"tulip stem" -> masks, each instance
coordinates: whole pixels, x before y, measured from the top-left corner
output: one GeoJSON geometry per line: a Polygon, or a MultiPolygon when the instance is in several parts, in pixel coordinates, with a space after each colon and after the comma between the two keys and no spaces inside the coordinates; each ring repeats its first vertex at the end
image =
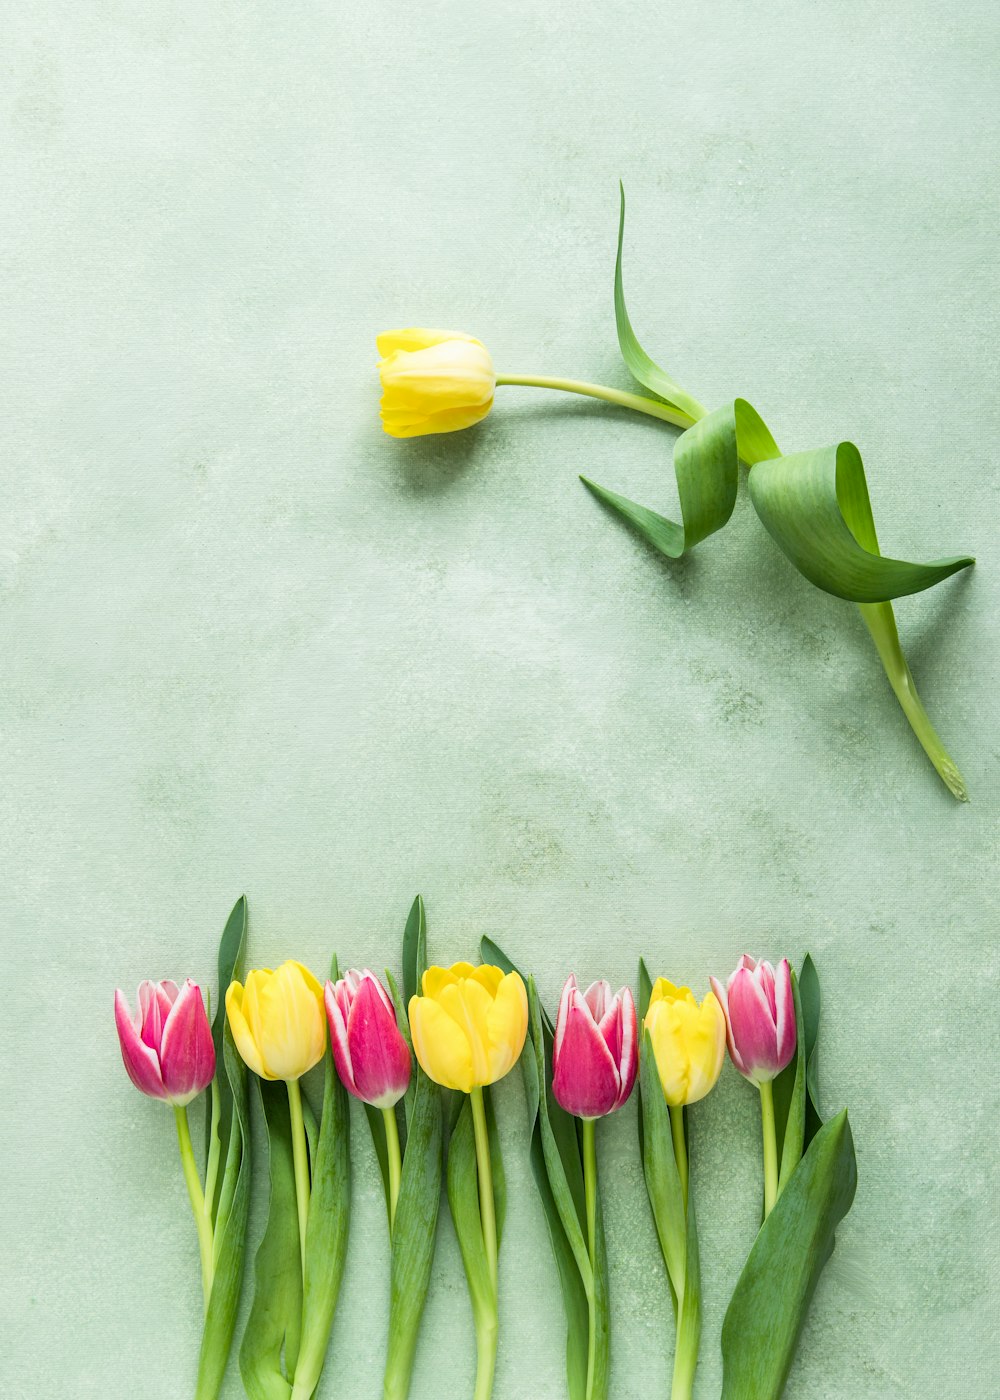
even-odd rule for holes
{"type": "Polygon", "coordinates": [[[778,1170],[776,1133],[772,1085],[771,1081],[765,1081],[759,1084],[761,1106],[764,1176],[764,1218],[766,1219],[776,1202],[778,1193],[778,1170]]]}
{"type": "Polygon", "coordinates": [[[390,1237],[393,1232],[400,1189],[402,1164],[395,1105],[382,1110],[385,1128],[389,1183],[389,1221],[390,1237]]]}
{"type": "Polygon", "coordinates": [[[486,1253],[495,1301],[498,1293],[498,1253],[491,1159],[488,1132],[482,1088],[476,1085],[470,1092],[474,1129],[481,1222],[486,1253]]]}
{"type": "Polygon", "coordinates": [[[300,1086],[297,1079],[285,1081],[289,1103],[295,1184],[302,1274],[305,1286],[306,1254],[306,1241],[310,1195],[309,1165],[300,1086]]]}
{"type": "Polygon", "coordinates": [[[685,1135],[684,1114],[683,1106],[672,1106],[670,1108],[670,1115],[672,1135],[675,1157],[682,1190],[682,1196],[685,1212],[688,1204],[688,1159],[685,1135]]]}
{"type": "Polygon", "coordinates": [[[534,387],[569,392],[606,401],[621,407],[640,412],[682,428],[688,428],[697,420],[685,413],[658,400],[588,382],[545,376],[506,375],[496,377],[496,386],[534,387]]]}
{"type": "Polygon", "coordinates": [[[174,1108],[182,1168],[198,1232],[204,1305],[207,1312],[214,1279],[213,1234],[209,1207],[200,1181],[192,1144],[186,1106],[174,1108]]]}
{"type": "Polygon", "coordinates": [[[582,1119],[582,1132],[583,1165],[588,1236],[589,1257],[591,1268],[590,1284],[587,1290],[588,1306],[588,1355],[586,1393],[588,1399],[592,1396],[595,1373],[597,1337],[597,1258],[596,1217],[598,1184],[595,1129],[596,1119],[582,1119]]]}

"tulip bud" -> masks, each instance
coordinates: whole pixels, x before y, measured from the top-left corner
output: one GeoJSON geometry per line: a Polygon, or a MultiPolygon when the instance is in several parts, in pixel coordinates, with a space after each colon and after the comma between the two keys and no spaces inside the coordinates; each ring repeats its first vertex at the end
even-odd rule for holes
{"type": "Polygon", "coordinates": [[[173,981],[143,981],[138,990],[138,1012],[134,1018],[122,990],[115,992],[115,1018],[125,1068],[135,1086],[147,1095],[168,1102],[176,1108],[184,1107],[210,1084],[215,1074],[216,1057],[211,1028],[198,984],[187,978],[181,990],[173,981]]]}
{"type": "Polygon", "coordinates": [[[758,1086],[775,1078],[790,1061],[796,1049],[797,1031],[790,967],[787,959],[782,959],[776,971],[767,961],[756,962],[745,954],[724,989],[714,977],[710,979],[726,1017],[728,1047],[734,1066],[751,1082],[758,1086]]]}
{"type": "Polygon", "coordinates": [[[249,1068],[263,1079],[295,1081],[320,1061],[326,1048],[327,1030],[323,1006],[323,988],[308,969],[296,961],[287,961],[275,971],[264,969],[250,971],[245,986],[235,980],[226,992],[226,1009],[236,1046],[249,1068]]]}
{"type": "Polygon", "coordinates": [[[575,976],[571,974],[564,987],[557,1016],[553,1052],[553,1093],[560,1106],[570,1114],[585,1119],[595,1119],[610,1114],[625,1103],[633,1087],[638,1064],[636,1011],[630,990],[624,986],[613,998],[607,981],[594,982],[583,995],[578,989],[575,976]]]}
{"type": "Polygon", "coordinates": [[[378,1109],[390,1109],[405,1093],[410,1082],[411,1062],[409,1047],[399,1029],[393,1004],[386,990],[372,972],[366,969],[362,972],[351,970],[335,984],[328,980],[325,989],[325,1003],[334,1060],[340,1079],[352,1095],[378,1109]]]}
{"type": "Polygon", "coordinates": [[[717,997],[709,991],[700,1006],[689,988],[675,986],[663,977],[654,983],[643,1029],[650,1034],[657,1070],[666,1101],[672,1108],[691,1104],[703,1098],[715,1084],[720,1074],[726,1046],[726,1020],[717,997]]]}
{"type": "Polygon", "coordinates": [[[469,427],[484,418],[491,409],[497,380],[490,354],[478,339],[459,333],[421,328],[410,328],[382,333],[376,340],[381,359],[378,367],[383,390],[381,417],[386,434],[399,438],[451,432],[469,427]]]}
{"type": "Polygon", "coordinates": [[[415,1056],[427,1076],[444,1087],[470,1093],[475,1088],[492,1084],[508,1073],[520,1055],[527,1033],[528,1011],[526,988],[516,971],[505,975],[500,967],[457,963],[449,969],[429,967],[422,976],[422,994],[410,998],[409,1021],[415,1056]]]}

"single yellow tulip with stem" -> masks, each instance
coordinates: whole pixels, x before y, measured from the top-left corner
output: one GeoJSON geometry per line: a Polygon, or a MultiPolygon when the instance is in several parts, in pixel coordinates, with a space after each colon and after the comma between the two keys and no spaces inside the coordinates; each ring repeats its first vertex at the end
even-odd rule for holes
{"type": "Polygon", "coordinates": [[[463,1209],[463,1189],[469,1177],[454,1164],[465,1162],[462,1116],[456,1125],[449,1157],[449,1195],[472,1297],[477,1339],[477,1369],[474,1400],[489,1400],[492,1390],[498,1339],[498,1237],[489,1123],[483,1089],[505,1076],[517,1062],[526,1040],[529,1007],[524,982],[516,972],[505,974],[500,967],[458,963],[449,968],[429,967],[422,976],[421,994],[411,997],[408,1014],[414,1052],[424,1073],[441,1086],[469,1096],[478,1206],[478,1235],[474,1238],[463,1209]]]}
{"type": "Polygon", "coordinates": [[[234,980],[226,994],[226,1009],[236,1046],[249,1068],[264,1080],[284,1080],[289,1102],[301,1261],[304,1281],[305,1271],[306,1237],[310,1197],[309,1162],[299,1079],[322,1059],[328,1042],[323,988],[307,967],[296,961],[286,961],[276,971],[261,969],[249,972],[245,985],[234,980]]]}

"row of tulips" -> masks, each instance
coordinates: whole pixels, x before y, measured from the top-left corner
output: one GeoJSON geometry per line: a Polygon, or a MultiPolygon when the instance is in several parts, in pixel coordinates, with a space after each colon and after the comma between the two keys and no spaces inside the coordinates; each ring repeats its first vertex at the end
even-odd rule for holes
{"type": "Polygon", "coordinates": [[[570,1400],[605,1400],[609,1375],[608,1276],[597,1174],[595,1124],[624,1105],[639,1078],[642,1165],[677,1322],[671,1400],[692,1395],[701,1328],[700,1277],[686,1115],[718,1082],[727,1046],[734,1066],[760,1093],[763,1133],[763,1221],[723,1326],[724,1400],[764,1400],[781,1394],[812,1290],[853,1196],[856,1174],[846,1112],[823,1124],[816,1104],[815,1045],[819,1006],[816,973],[808,958],[799,982],[785,958],[776,967],[744,957],[724,987],[715,978],[703,1000],[662,977],[653,982],[640,962],[639,1009],[628,986],[614,994],[603,979],[583,991],[569,975],[552,1026],[534,988],[495,944],[483,939],[483,965],[427,966],[424,903],[415,900],[403,936],[403,994],[391,974],[333,968],[325,986],[299,961],[243,974],[247,904],[239,900],[223,935],[218,962],[226,1003],[213,1024],[196,983],[142,982],[135,1014],[118,990],[114,1012],[125,1067],[137,1089],[174,1107],[182,1165],[198,1229],[205,1315],[195,1400],[217,1397],[231,1346],[243,1272],[250,1150],[246,1068],[254,1074],[268,1136],[270,1195],[267,1226],[256,1258],[254,1300],[240,1352],[240,1371],[250,1400],[311,1400],[321,1379],[345,1258],[350,1197],[347,1092],[365,1106],[385,1189],[392,1268],[384,1400],[407,1396],[432,1263],[443,1174],[468,1281],[477,1345],[476,1400],[491,1396],[499,1327],[498,1264],[506,1191],[490,1088],[522,1060],[531,1122],[531,1159],[562,1287],[567,1321],[567,1381],[570,1400]],[[188,1105],[207,1089],[205,1173],[199,1174],[188,1123],[188,1105]],[[325,1061],[322,1109],[317,1117],[301,1087],[302,1077],[325,1061]]]}

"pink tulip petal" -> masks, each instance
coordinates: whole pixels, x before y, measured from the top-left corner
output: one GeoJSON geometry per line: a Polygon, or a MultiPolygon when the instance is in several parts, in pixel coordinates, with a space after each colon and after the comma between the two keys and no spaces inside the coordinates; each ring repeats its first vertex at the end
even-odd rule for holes
{"type": "Polygon", "coordinates": [[[557,1101],[567,1112],[582,1118],[597,1118],[611,1112],[617,1103],[621,1085],[619,1072],[606,1042],[596,1027],[589,1007],[578,992],[573,992],[565,1015],[560,1007],[560,1049],[554,1056],[553,1093],[557,1101]]]}
{"type": "Polygon", "coordinates": [[[742,1072],[755,1081],[772,1078],[778,1069],[777,1039],[776,1026],[764,990],[749,970],[741,968],[729,987],[727,995],[729,1024],[745,1068],[742,1072]]]}
{"type": "Polygon", "coordinates": [[[584,994],[584,999],[592,1014],[596,1023],[600,1023],[609,1009],[612,1001],[610,985],[607,981],[602,979],[593,983],[584,994]]]}
{"type": "Polygon", "coordinates": [[[558,1011],[554,1041],[553,1055],[554,1061],[559,1055],[569,1009],[572,999],[577,990],[575,975],[571,973],[567,979],[562,992],[558,1011]]]}
{"type": "Polygon", "coordinates": [[[115,991],[115,1019],[125,1068],[134,1085],[142,1092],[154,1098],[163,1099],[167,1098],[156,1051],[143,1041],[124,995],[119,989],[115,991]]]}
{"type": "Polygon", "coordinates": [[[189,1101],[209,1085],[214,1077],[216,1058],[211,1028],[199,986],[188,978],[172,1005],[164,1026],[160,1051],[161,1068],[164,1086],[170,1098],[175,1102],[189,1101]]]}
{"type": "Polygon", "coordinates": [[[769,962],[761,961],[754,972],[755,979],[763,989],[773,1019],[776,1019],[775,980],[774,970],[769,962]]]}
{"type": "Polygon", "coordinates": [[[355,1081],[347,1030],[347,1018],[350,1008],[350,995],[344,978],[335,985],[328,980],[325,987],[324,999],[331,1039],[331,1046],[336,1069],[343,1084],[354,1095],[359,1096],[355,1081]]]}
{"type": "MultiPolygon", "coordinates": [[[[709,978],[712,989],[721,1005],[725,1017],[727,1041],[730,1056],[735,1067],[740,1073],[746,1076],[748,1072],[734,1040],[728,1005],[728,988],[732,985],[736,972],[730,978],[725,989],[715,976],[709,978]]],[[[737,971],[742,969],[742,964],[737,971]]]]}
{"type": "Polygon", "coordinates": [[[363,978],[352,1005],[347,1030],[357,1096],[379,1108],[389,1107],[401,1098],[409,1084],[411,1066],[409,1050],[400,1032],[390,1002],[388,1010],[380,984],[370,973],[363,978]]]}
{"type": "Polygon", "coordinates": [[[375,974],[366,968],[362,974],[362,979],[369,979],[371,985],[379,996],[387,1013],[395,1020],[396,1016],[395,1008],[388,992],[375,974]]]}
{"type": "Polygon", "coordinates": [[[638,1065],[637,1016],[633,998],[629,988],[625,987],[618,993],[621,1009],[620,1013],[621,1041],[619,1060],[620,1085],[616,1108],[621,1107],[627,1100],[634,1086],[638,1065]]]}
{"type": "Polygon", "coordinates": [[[603,1018],[599,1021],[598,1028],[608,1046],[609,1050],[616,1065],[621,1062],[623,1032],[622,1023],[622,1006],[620,994],[610,1000],[603,1018]]]}
{"type": "Polygon", "coordinates": [[[797,1033],[790,967],[787,958],[783,958],[779,964],[775,977],[777,1051],[779,1068],[784,1068],[790,1061],[796,1050],[797,1033]]]}

